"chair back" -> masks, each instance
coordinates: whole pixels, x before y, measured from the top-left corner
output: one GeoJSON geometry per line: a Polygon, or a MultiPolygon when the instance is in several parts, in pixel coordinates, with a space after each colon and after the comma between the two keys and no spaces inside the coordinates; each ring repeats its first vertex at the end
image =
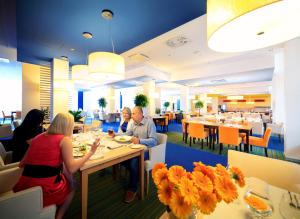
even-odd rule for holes
{"type": "Polygon", "coordinates": [[[6,151],[2,143],[0,141],[0,157],[1,157],[3,161],[3,166],[4,164],[4,162],[6,158],[6,151]]]}
{"type": "Polygon", "coordinates": [[[228,153],[228,166],[234,166],[239,167],[246,177],[255,177],[265,181],[269,184],[288,190],[293,192],[300,193],[300,165],[295,163],[290,162],[271,158],[237,151],[229,150],[228,153]]]}
{"type": "Polygon", "coordinates": [[[1,125],[0,128],[0,138],[11,137],[13,134],[11,127],[11,125],[9,124],[3,124],[5,125],[1,125]]]}
{"type": "Polygon", "coordinates": [[[271,128],[267,128],[264,134],[263,139],[266,146],[268,146],[268,144],[272,131],[272,129],[271,128]]]}
{"type": "Polygon", "coordinates": [[[169,117],[167,116],[165,116],[165,125],[168,126],[169,121],[169,117]]]}
{"type": "Polygon", "coordinates": [[[43,208],[43,193],[41,187],[33,187],[28,189],[14,193],[8,194],[0,197],[0,210],[2,219],[11,219],[9,218],[20,219],[26,218],[35,219],[46,219],[55,218],[56,209],[56,205],[51,205],[43,208]]]}
{"type": "Polygon", "coordinates": [[[199,123],[191,123],[193,122],[189,123],[188,132],[191,137],[200,138],[205,138],[204,125],[199,123]]]}
{"type": "Polygon", "coordinates": [[[13,167],[15,168],[11,168],[4,170],[0,171],[0,195],[4,193],[10,192],[15,184],[17,183],[22,173],[23,169],[22,169],[18,167],[13,167]]]}
{"type": "Polygon", "coordinates": [[[239,132],[238,128],[235,127],[219,126],[219,143],[221,143],[233,145],[238,145],[239,143],[239,132]]]}
{"type": "Polygon", "coordinates": [[[155,163],[161,162],[165,163],[166,147],[167,140],[167,136],[166,134],[156,133],[158,141],[158,145],[157,145],[153,147],[149,148],[149,160],[146,160],[145,163],[145,170],[148,171],[152,169],[155,163]]]}
{"type": "Polygon", "coordinates": [[[182,119],[181,121],[182,127],[182,132],[185,133],[186,133],[186,128],[185,130],[186,126],[185,128],[186,123],[186,119],[182,119]]]}

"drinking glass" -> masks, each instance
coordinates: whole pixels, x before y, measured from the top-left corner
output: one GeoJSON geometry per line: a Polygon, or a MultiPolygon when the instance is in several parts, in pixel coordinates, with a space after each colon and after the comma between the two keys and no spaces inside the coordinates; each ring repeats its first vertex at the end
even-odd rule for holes
{"type": "Polygon", "coordinates": [[[283,218],[284,219],[293,219],[300,218],[300,212],[299,203],[297,203],[300,197],[299,195],[296,195],[292,193],[288,193],[288,191],[286,191],[282,196],[282,197],[279,204],[279,210],[280,214],[283,218]],[[296,200],[297,198],[297,202],[296,200]],[[297,207],[298,205],[298,209],[297,207]]]}
{"type": "Polygon", "coordinates": [[[259,179],[255,178],[249,178],[248,181],[248,187],[246,191],[246,193],[244,197],[247,208],[251,211],[252,215],[257,218],[262,218],[270,216],[273,212],[273,206],[271,201],[269,197],[269,187],[267,183],[259,179]]]}
{"type": "Polygon", "coordinates": [[[113,127],[109,127],[108,130],[108,134],[111,135],[115,132],[114,131],[113,127]]]}

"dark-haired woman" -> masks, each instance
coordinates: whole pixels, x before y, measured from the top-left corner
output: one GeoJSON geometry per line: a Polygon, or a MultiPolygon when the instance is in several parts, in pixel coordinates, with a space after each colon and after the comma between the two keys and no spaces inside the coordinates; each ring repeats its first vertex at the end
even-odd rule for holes
{"type": "Polygon", "coordinates": [[[44,115],[43,111],[37,109],[33,109],[28,112],[20,126],[15,129],[13,133],[13,153],[12,158],[13,162],[18,162],[22,159],[26,152],[27,151],[32,139],[39,134],[43,132],[43,129],[42,124],[44,119],[44,115]]]}

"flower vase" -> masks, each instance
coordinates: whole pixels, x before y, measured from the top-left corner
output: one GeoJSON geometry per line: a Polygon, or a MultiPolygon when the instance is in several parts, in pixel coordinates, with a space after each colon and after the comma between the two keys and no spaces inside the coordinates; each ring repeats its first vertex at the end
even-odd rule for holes
{"type": "MultiPolygon", "coordinates": [[[[203,219],[203,215],[199,210],[198,212],[197,208],[193,208],[192,211],[192,213],[186,218],[189,219],[203,219]]],[[[171,219],[178,219],[170,209],[170,212],[167,208],[168,216],[168,218],[171,219]]]]}

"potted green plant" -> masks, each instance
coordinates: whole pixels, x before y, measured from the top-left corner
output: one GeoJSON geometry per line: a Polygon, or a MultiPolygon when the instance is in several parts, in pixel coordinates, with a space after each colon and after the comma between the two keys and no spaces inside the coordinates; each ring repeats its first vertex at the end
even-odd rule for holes
{"type": "Polygon", "coordinates": [[[75,122],[79,122],[82,117],[81,114],[82,112],[79,110],[73,110],[75,111],[69,110],[69,113],[73,115],[74,116],[74,120],[75,122]]]}
{"type": "Polygon", "coordinates": [[[204,103],[200,100],[198,100],[195,104],[195,108],[199,110],[199,114],[200,116],[200,111],[202,107],[203,109],[204,103]]]}
{"type": "Polygon", "coordinates": [[[167,109],[170,105],[170,102],[166,101],[167,102],[164,102],[163,106],[165,107],[165,111],[167,111],[167,109]]]}
{"type": "Polygon", "coordinates": [[[156,107],[155,112],[158,116],[161,112],[161,109],[160,108],[157,108],[156,107]]]}
{"type": "Polygon", "coordinates": [[[148,106],[149,102],[148,97],[146,95],[142,94],[137,94],[135,97],[134,102],[135,106],[145,107],[148,106]]]}
{"type": "Polygon", "coordinates": [[[103,112],[103,107],[104,109],[107,105],[107,102],[105,98],[103,97],[99,99],[98,100],[99,107],[101,107],[102,108],[102,112],[103,112]]]}

